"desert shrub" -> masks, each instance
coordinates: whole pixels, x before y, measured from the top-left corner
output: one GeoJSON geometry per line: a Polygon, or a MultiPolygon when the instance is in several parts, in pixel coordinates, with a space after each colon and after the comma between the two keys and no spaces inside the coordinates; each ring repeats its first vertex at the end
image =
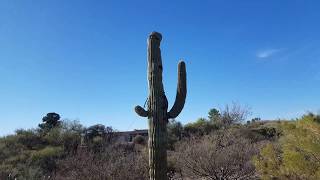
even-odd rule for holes
{"type": "Polygon", "coordinates": [[[179,167],[178,160],[179,160],[178,153],[175,152],[177,151],[169,151],[171,150],[167,151],[167,174],[169,179],[172,180],[178,180],[183,179],[181,167],[179,167]]]}
{"type": "Polygon", "coordinates": [[[144,179],[148,179],[148,171],[147,154],[146,149],[142,148],[143,149],[134,149],[132,152],[122,146],[109,147],[102,153],[94,153],[91,151],[85,151],[87,150],[80,151],[75,155],[59,161],[58,164],[59,169],[58,169],[56,175],[55,173],[54,179],[60,180],[74,180],[115,179],[139,180],[144,179]]]}
{"type": "Polygon", "coordinates": [[[245,137],[253,142],[266,141],[274,141],[278,140],[281,135],[281,129],[278,127],[261,126],[256,128],[252,128],[244,127],[239,129],[239,130],[243,137],[245,137]]]}
{"type": "Polygon", "coordinates": [[[107,148],[105,147],[110,146],[115,143],[116,138],[116,134],[112,128],[110,127],[105,127],[104,125],[98,124],[96,125],[91,126],[88,128],[84,129],[84,141],[88,148],[93,151],[96,152],[102,152],[107,148]]]}
{"type": "Polygon", "coordinates": [[[209,122],[209,121],[204,118],[200,118],[195,122],[186,124],[184,127],[184,136],[188,137],[193,136],[201,136],[206,135],[218,129],[218,125],[217,127],[216,124],[213,124],[209,122]]]}
{"type": "Polygon", "coordinates": [[[279,134],[276,129],[277,128],[271,127],[263,127],[259,129],[254,130],[256,131],[256,132],[262,135],[262,136],[270,139],[271,138],[280,136],[279,135],[279,134]]]}
{"type": "Polygon", "coordinates": [[[200,136],[207,135],[219,129],[225,128],[224,129],[228,128],[232,126],[239,125],[246,121],[247,117],[252,113],[248,107],[242,106],[236,103],[232,103],[231,105],[227,105],[219,110],[218,110],[214,108],[209,110],[208,115],[208,119],[204,118],[200,118],[195,122],[189,123],[184,126],[184,136],[188,137],[193,136],[200,136]]]}
{"type": "Polygon", "coordinates": [[[76,120],[67,120],[67,119],[62,121],[62,127],[61,127],[64,132],[74,133],[77,134],[81,135],[85,129],[81,123],[80,125],[80,122],[76,120]]]}
{"type": "Polygon", "coordinates": [[[57,167],[56,166],[56,160],[63,155],[63,149],[60,147],[52,147],[48,146],[38,151],[31,153],[31,160],[33,165],[38,167],[41,168],[44,174],[49,174],[54,171],[57,167]]]}
{"type": "Polygon", "coordinates": [[[99,136],[97,136],[93,138],[88,145],[89,150],[91,150],[95,153],[102,152],[106,149],[104,147],[106,146],[103,138],[99,136]]]}
{"type": "Polygon", "coordinates": [[[320,123],[318,115],[310,114],[304,116],[296,121],[286,122],[282,122],[281,126],[283,133],[278,142],[267,144],[254,159],[255,165],[263,180],[264,179],[307,179],[313,180],[320,179],[320,123]]]}
{"type": "Polygon", "coordinates": [[[183,126],[180,122],[173,119],[171,120],[170,120],[167,126],[167,138],[168,149],[173,150],[174,148],[174,144],[182,139],[184,131],[183,126]]]}
{"type": "MultiPolygon", "coordinates": [[[[28,136],[25,137],[25,132],[18,132],[17,135],[13,135],[1,138],[0,143],[0,150],[1,154],[0,169],[1,179],[5,179],[3,177],[10,179],[41,179],[44,175],[45,169],[50,167],[45,165],[49,160],[43,161],[39,161],[45,159],[44,156],[41,158],[33,159],[35,154],[41,155],[42,150],[44,146],[36,144],[30,147],[31,144],[24,141],[35,138],[33,136],[29,136],[29,132],[27,132],[28,136]]],[[[35,134],[37,140],[38,136],[35,134]]]]}
{"type": "Polygon", "coordinates": [[[57,159],[62,158],[69,150],[73,146],[73,142],[80,143],[80,136],[73,136],[77,134],[68,127],[72,126],[68,126],[64,129],[58,121],[59,126],[46,129],[45,134],[43,129],[31,129],[27,130],[21,129],[16,130],[15,134],[0,138],[0,172],[1,176],[0,179],[4,179],[3,177],[9,178],[26,179],[41,179],[46,176],[51,174],[55,170],[57,159]]]}
{"type": "Polygon", "coordinates": [[[252,156],[258,153],[258,144],[254,144],[249,140],[240,136],[231,130],[227,130],[216,132],[215,134],[211,134],[207,136],[184,140],[178,144],[176,155],[177,165],[181,170],[183,176],[193,179],[256,179],[257,175],[254,167],[251,161],[252,156]]]}
{"type": "Polygon", "coordinates": [[[64,150],[65,153],[68,154],[72,154],[76,153],[77,150],[81,143],[81,135],[75,133],[69,132],[65,132],[62,137],[62,143],[64,150]]]}
{"type": "Polygon", "coordinates": [[[220,119],[218,119],[219,125],[223,127],[227,127],[233,124],[237,124],[245,122],[248,117],[251,113],[250,108],[245,106],[240,106],[242,105],[235,103],[230,104],[232,105],[226,105],[223,110],[222,108],[220,111],[221,115],[220,114],[220,119]]]}
{"type": "Polygon", "coordinates": [[[39,135],[36,131],[31,129],[30,130],[26,130],[20,129],[18,130],[16,130],[17,142],[18,143],[22,145],[26,148],[31,149],[37,149],[42,147],[43,141],[39,135]]]}
{"type": "MultiPolygon", "coordinates": [[[[43,123],[39,125],[39,128],[30,130],[18,129],[14,135],[5,136],[0,138],[0,179],[47,179],[57,170],[57,163],[67,157],[72,157],[76,155],[79,150],[85,128],[78,121],[67,121],[69,120],[60,121],[60,115],[55,113],[48,113],[43,119],[43,123]]],[[[92,153],[98,152],[101,154],[106,147],[112,145],[114,134],[112,128],[101,126],[94,126],[89,133],[90,136],[87,148],[92,153]],[[102,132],[100,127],[103,127],[102,132]]],[[[128,153],[134,151],[128,147],[126,151],[128,153]]]]}
{"type": "Polygon", "coordinates": [[[107,131],[106,133],[106,127],[104,125],[100,124],[96,124],[96,125],[91,126],[85,129],[85,138],[89,140],[93,139],[93,138],[98,136],[102,137],[106,135],[107,131]]]}
{"type": "Polygon", "coordinates": [[[49,130],[44,134],[43,134],[42,138],[45,142],[44,141],[45,145],[57,146],[61,145],[63,141],[62,140],[62,132],[60,127],[57,127],[53,128],[49,130]]]}
{"type": "Polygon", "coordinates": [[[145,145],[146,144],[146,140],[143,136],[139,135],[135,136],[133,141],[135,145],[136,144],[145,145]]]}
{"type": "Polygon", "coordinates": [[[82,137],[82,135],[84,131],[84,127],[77,121],[64,120],[62,123],[61,132],[62,133],[61,136],[62,145],[66,154],[74,154],[78,151],[77,150],[81,143],[82,137]]]}

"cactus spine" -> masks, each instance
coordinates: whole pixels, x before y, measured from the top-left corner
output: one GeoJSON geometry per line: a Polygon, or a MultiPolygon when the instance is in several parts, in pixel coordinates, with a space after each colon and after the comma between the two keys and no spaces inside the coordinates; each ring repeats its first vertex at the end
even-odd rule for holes
{"type": "Polygon", "coordinates": [[[177,117],[182,110],[184,105],[187,91],[186,88],[186,70],[185,63],[182,61],[179,62],[178,67],[178,82],[176,98],[173,106],[168,113],[168,102],[164,90],[162,80],[162,63],[160,45],[162,38],[161,34],[156,32],[152,32],[149,37],[148,42],[148,80],[149,90],[148,105],[148,109],[146,110],[140,106],[136,106],[135,110],[137,114],[143,117],[148,117],[149,131],[148,129],[149,137],[148,143],[149,151],[149,174],[150,180],[167,180],[167,154],[166,150],[167,142],[167,127],[168,119],[177,117]]]}

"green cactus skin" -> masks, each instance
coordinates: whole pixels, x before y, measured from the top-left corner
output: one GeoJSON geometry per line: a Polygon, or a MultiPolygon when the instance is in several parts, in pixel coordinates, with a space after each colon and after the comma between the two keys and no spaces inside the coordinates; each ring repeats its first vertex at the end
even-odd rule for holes
{"type": "Polygon", "coordinates": [[[182,61],[179,62],[178,67],[178,81],[177,92],[175,102],[171,110],[167,113],[168,107],[168,102],[164,90],[162,80],[162,71],[163,71],[161,55],[160,44],[162,37],[160,33],[156,32],[152,32],[149,37],[148,42],[148,81],[149,89],[148,106],[148,110],[146,110],[140,106],[136,106],[135,110],[137,114],[143,117],[148,117],[149,131],[148,129],[149,137],[148,143],[149,151],[149,174],[150,180],[167,180],[167,154],[166,150],[167,140],[167,124],[169,118],[176,118],[180,113],[184,107],[187,90],[186,87],[186,70],[185,63],[182,61]]]}

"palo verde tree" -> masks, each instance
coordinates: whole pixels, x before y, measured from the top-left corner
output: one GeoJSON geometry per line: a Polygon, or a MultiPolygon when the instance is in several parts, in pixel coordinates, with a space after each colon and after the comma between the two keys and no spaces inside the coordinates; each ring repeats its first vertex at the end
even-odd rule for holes
{"type": "Polygon", "coordinates": [[[143,117],[148,117],[149,131],[148,130],[149,136],[148,144],[149,148],[149,174],[150,180],[163,180],[167,179],[167,154],[166,150],[167,144],[167,127],[168,119],[175,118],[179,115],[182,110],[184,106],[187,91],[186,88],[186,70],[184,61],[179,62],[178,67],[178,82],[176,98],[172,108],[168,113],[168,102],[164,90],[162,80],[162,70],[163,72],[161,53],[160,47],[160,43],[162,39],[162,35],[157,32],[152,32],[149,37],[148,42],[148,82],[149,86],[148,109],[146,110],[140,106],[136,106],[135,110],[137,114],[143,117]]]}

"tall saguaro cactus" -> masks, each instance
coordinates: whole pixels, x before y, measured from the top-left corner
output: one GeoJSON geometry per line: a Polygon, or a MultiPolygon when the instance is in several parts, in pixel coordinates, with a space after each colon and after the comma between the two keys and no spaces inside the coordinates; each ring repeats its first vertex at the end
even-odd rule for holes
{"type": "Polygon", "coordinates": [[[168,113],[168,102],[164,90],[162,80],[162,71],[163,71],[161,54],[160,45],[162,38],[161,34],[157,32],[152,32],[149,37],[148,42],[148,80],[149,90],[148,105],[148,109],[146,110],[140,106],[136,106],[135,110],[137,114],[143,117],[148,117],[149,131],[148,130],[149,136],[148,144],[149,148],[149,172],[150,180],[167,180],[167,154],[166,150],[167,142],[167,124],[169,118],[175,118],[179,115],[183,108],[185,101],[187,91],[186,88],[186,70],[185,63],[182,61],[179,62],[178,67],[178,82],[176,98],[173,106],[168,113]]]}

